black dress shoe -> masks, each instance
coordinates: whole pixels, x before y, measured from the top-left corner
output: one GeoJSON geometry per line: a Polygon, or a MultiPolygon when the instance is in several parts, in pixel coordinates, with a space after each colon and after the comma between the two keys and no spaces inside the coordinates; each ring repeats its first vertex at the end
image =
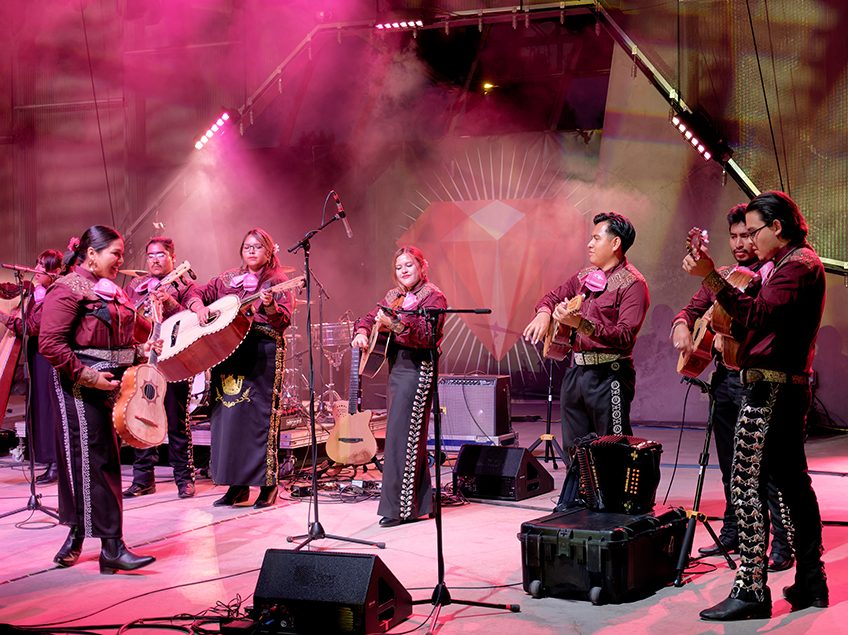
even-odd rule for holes
{"type": "Polygon", "coordinates": [[[768,566],[768,571],[773,572],[777,572],[787,570],[793,567],[796,559],[791,555],[785,556],[778,554],[773,556],[769,559],[768,566]]]}
{"type": "Polygon", "coordinates": [[[728,597],[716,605],[700,612],[700,617],[705,620],[722,621],[732,621],[754,619],[767,619],[771,617],[772,607],[770,594],[767,588],[765,598],[762,602],[758,601],[748,601],[732,597],[728,597]]]}
{"type": "Polygon", "coordinates": [[[177,485],[178,489],[178,497],[182,499],[186,498],[190,498],[195,496],[196,491],[194,482],[190,482],[180,483],[177,485]]]}
{"type": "Polygon", "coordinates": [[[54,562],[61,567],[69,567],[75,565],[80,555],[85,535],[81,531],[77,526],[72,526],[68,535],[63,545],[54,557],[54,562]]]}
{"type": "Polygon", "coordinates": [[[155,561],[155,557],[151,556],[141,556],[134,553],[127,548],[122,539],[102,539],[102,548],[99,559],[100,574],[113,574],[119,570],[126,571],[138,569],[148,565],[155,561]]]}
{"type": "Polygon", "coordinates": [[[155,493],[156,489],[155,483],[151,483],[150,485],[140,485],[133,482],[127,489],[123,491],[123,498],[131,498],[155,493]]]}
{"type": "Polygon", "coordinates": [[[249,486],[230,486],[224,496],[214,501],[212,506],[232,506],[247,501],[249,494],[249,486]]]}
{"type": "Polygon", "coordinates": [[[278,494],[277,486],[260,486],[260,492],[254,504],[254,508],[259,509],[269,507],[275,504],[278,494]]]}
{"type": "MultiPolygon", "coordinates": [[[[713,544],[706,547],[699,548],[698,553],[703,556],[710,556],[723,555],[717,544],[713,544]]],[[[721,541],[722,545],[728,553],[728,554],[736,552],[738,548],[738,541],[721,541]]]]}
{"type": "Polygon", "coordinates": [[[403,521],[400,519],[391,518],[387,517],[382,517],[379,522],[379,526],[384,528],[393,527],[400,525],[403,521]]]}
{"type": "Polygon", "coordinates": [[[801,610],[810,607],[825,608],[829,606],[829,594],[826,585],[823,590],[811,591],[802,587],[797,583],[783,588],[783,595],[790,604],[793,610],[801,610]]]}
{"type": "Polygon", "coordinates": [[[40,485],[44,485],[56,482],[58,478],[58,469],[56,463],[49,463],[47,468],[44,473],[38,476],[35,480],[36,484],[40,485]]]}

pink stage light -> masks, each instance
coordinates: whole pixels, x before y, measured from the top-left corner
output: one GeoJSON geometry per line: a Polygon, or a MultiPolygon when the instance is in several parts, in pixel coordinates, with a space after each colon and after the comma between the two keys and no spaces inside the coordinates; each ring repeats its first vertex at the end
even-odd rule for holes
{"type": "Polygon", "coordinates": [[[231,118],[228,112],[223,112],[204,134],[195,142],[194,146],[197,150],[201,150],[213,137],[217,133],[221,132],[224,125],[231,118]]]}

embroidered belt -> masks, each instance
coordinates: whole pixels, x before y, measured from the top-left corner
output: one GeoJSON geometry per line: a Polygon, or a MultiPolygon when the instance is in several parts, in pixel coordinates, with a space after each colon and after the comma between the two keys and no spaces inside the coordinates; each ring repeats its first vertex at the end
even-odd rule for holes
{"type": "Polygon", "coordinates": [[[769,370],[765,369],[749,368],[740,371],[740,380],[743,385],[748,385],[759,381],[763,381],[771,383],[785,384],[804,385],[808,383],[809,379],[806,374],[791,374],[779,371],[769,370]]]}
{"type": "Polygon", "coordinates": [[[89,357],[112,363],[118,366],[130,366],[134,364],[136,356],[136,352],[134,348],[113,349],[85,348],[86,349],[73,350],[75,354],[89,357]]]}
{"type": "Polygon", "coordinates": [[[609,363],[618,360],[622,357],[621,354],[616,353],[596,352],[587,351],[589,352],[573,352],[573,360],[575,364],[583,366],[588,365],[595,365],[609,363]]]}

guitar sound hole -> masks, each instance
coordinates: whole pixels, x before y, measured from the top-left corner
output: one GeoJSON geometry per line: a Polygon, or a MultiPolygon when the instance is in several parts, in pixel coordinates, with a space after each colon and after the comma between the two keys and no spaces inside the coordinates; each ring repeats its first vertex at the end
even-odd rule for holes
{"type": "Polygon", "coordinates": [[[206,323],[204,324],[206,325],[210,325],[216,320],[220,317],[221,314],[220,311],[213,311],[209,313],[206,323]]]}
{"type": "Polygon", "coordinates": [[[148,401],[153,401],[156,396],[156,389],[154,385],[150,383],[147,383],[143,386],[142,391],[144,398],[148,401]]]}

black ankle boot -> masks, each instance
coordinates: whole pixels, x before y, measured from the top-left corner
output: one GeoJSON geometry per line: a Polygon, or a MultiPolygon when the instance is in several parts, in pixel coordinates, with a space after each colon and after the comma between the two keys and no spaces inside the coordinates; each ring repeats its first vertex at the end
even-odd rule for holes
{"type": "Polygon", "coordinates": [[[230,486],[224,496],[214,501],[212,506],[232,506],[246,501],[249,496],[249,486],[230,486]]]}
{"type": "Polygon", "coordinates": [[[762,600],[757,600],[752,594],[744,592],[734,593],[716,605],[699,613],[700,617],[705,620],[726,621],[733,621],[755,619],[766,619],[771,617],[772,605],[770,591],[766,586],[762,600]]]}
{"type": "Polygon", "coordinates": [[[130,571],[149,565],[156,560],[153,556],[141,556],[133,553],[127,548],[122,539],[118,538],[102,538],[102,548],[99,559],[100,574],[113,574],[119,570],[130,571]]]}
{"type": "Polygon", "coordinates": [[[80,555],[85,535],[78,526],[72,526],[64,543],[53,559],[55,563],[61,567],[69,567],[75,565],[80,555]]]}
{"type": "Polygon", "coordinates": [[[277,485],[273,486],[261,486],[259,494],[253,506],[257,509],[265,508],[273,505],[276,501],[278,493],[277,485]]]}
{"type": "Polygon", "coordinates": [[[38,476],[35,480],[36,484],[41,485],[50,484],[56,482],[58,478],[58,471],[56,463],[52,462],[48,464],[47,468],[44,473],[38,476]]]}

